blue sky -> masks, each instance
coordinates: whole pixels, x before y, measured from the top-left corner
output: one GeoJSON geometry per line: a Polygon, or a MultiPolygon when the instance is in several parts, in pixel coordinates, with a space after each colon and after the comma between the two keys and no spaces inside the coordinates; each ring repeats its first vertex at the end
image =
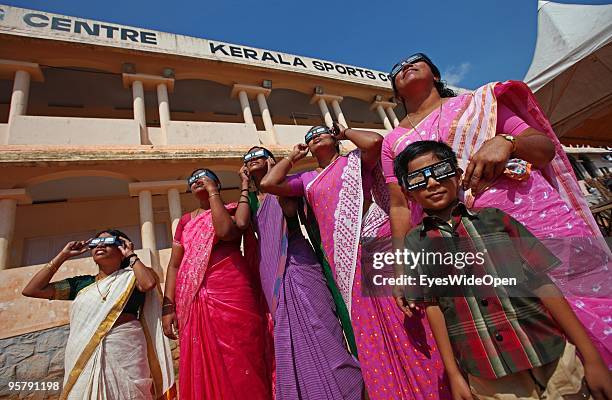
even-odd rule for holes
{"type": "MultiPolygon", "coordinates": [[[[191,0],[161,1],[157,0],[105,1],[59,0],[50,1],[0,0],[5,4],[115,23],[257,47],[386,71],[401,58],[418,51],[426,52],[439,67],[445,79],[450,83],[467,88],[474,88],[490,81],[523,78],[529,67],[534,52],[537,30],[537,0],[424,0],[419,2],[410,0],[367,1],[311,0],[306,1],[286,0],[222,0],[215,2],[191,0]]],[[[558,0],[562,3],[605,4],[611,0],[558,0]]]]}

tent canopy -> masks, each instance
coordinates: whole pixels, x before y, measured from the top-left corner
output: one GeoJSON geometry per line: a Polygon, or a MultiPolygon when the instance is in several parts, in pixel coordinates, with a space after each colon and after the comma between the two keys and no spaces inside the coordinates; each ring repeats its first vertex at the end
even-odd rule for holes
{"type": "Polygon", "coordinates": [[[558,136],[566,144],[612,145],[612,5],[587,5],[561,4],[548,1],[540,1],[538,7],[538,33],[536,47],[532,63],[524,79],[535,93],[542,108],[549,118],[558,136]]]}

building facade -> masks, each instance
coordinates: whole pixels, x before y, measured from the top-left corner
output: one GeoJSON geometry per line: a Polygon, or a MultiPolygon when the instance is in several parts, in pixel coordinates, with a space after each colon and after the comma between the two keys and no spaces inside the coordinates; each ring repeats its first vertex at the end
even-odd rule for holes
{"type": "MultiPolygon", "coordinates": [[[[393,94],[385,72],[283,53],[32,10],[0,5],[0,200],[0,343],[0,398],[15,398],[8,388],[7,381],[63,381],[63,352],[67,331],[69,304],[21,297],[21,290],[37,270],[55,256],[68,241],[87,239],[100,230],[113,227],[126,232],[134,242],[140,258],[157,270],[162,281],[170,254],[171,238],[181,215],[198,205],[187,191],[186,179],[195,168],[206,167],[216,171],[222,180],[224,201],[237,200],[242,155],[253,145],[264,145],[279,157],[287,154],[311,126],[338,121],[345,126],[372,130],[384,134],[397,126],[404,114],[391,99],[393,94]]],[[[88,255],[68,261],[59,271],[56,278],[95,273],[96,267],[88,255]]],[[[297,164],[295,171],[314,167],[312,157],[297,164]]],[[[60,392],[32,394],[38,398],[54,397],[60,392]]]]}
{"type": "MultiPolygon", "coordinates": [[[[222,195],[226,202],[238,199],[238,172],[243,154],[253,145],[264,145],[279,157],[287,154],[311,126],[339,121],[342,125],[385,133],[398,124],[391,88],[384,72],[300,56],[20,8],[0,5],[0,236],[0,351],[0,398],[11,398],[6,380],[63,380],[63,354],[69,303],[24,298],[20,292],[32,275],[60,251],[67,241],[90,238],[98,230],[114,227],[123,230],[134,242],[140,257],[157,270],[162,280],[169,257],[172,235],[181,215],[198,205],[187,191],[186,179],[195,168],[208,167],[218,173],[223,185],[222,195]]],[[[69,261],[58,271],[57,278],[93,273],[97,270],[88,254],[69,261]]],[[[296,165],[296,171],[314,166],[312,157],[296,165]]]]}

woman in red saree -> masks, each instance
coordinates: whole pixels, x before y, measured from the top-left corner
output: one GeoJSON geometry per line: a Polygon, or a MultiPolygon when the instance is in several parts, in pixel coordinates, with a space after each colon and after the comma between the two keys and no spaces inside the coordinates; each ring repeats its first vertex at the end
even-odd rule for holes
{"type": "Polygon", "coordinates": [[[239,204],[224,205],[219,192],[220,184],[218,177],[210,170],[201,169],[194,171],[188,181],[189,187],[200,203],[200,208],[183,216],[176,231],[166,279],[166,286],[163,310],[164,333],[175,340],[177,327],[180,350],[179,371],[179,393],[181,399],[271,399],[271,381],[266,352],[266,322],[256,266],[247,263],[240,250],[241,237],[245,237],[245,248],[249,247],[252,234],[237,227],[249,225],[236,223],[243,218],[248,219],[248,205],[246,198],[239,204]]]}

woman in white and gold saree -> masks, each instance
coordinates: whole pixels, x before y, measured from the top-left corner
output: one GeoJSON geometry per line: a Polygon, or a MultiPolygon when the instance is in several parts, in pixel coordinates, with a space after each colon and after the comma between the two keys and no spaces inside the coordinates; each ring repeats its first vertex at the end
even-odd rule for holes
{"type": "Polygon", "coordinates": [[[65,374],[61,399],[148,400],[162,398],[171,399],[176,397],[171,353],[168,342],[163,333],[161,323],[161,292],[155,271],[143,264],[133,250],[133,245],[124,233],[117,230],[107,230],[86,241],[69,242],[60,253],[34,276],[23,291],[26,296],[59,300],[73,300],[70,315],[70,331],[65,353],[65,374]],[[97,275],[78,276],[50,283],[53,276],[67,259],[83,253],[90,249],[99,270],[97,275]]]}

